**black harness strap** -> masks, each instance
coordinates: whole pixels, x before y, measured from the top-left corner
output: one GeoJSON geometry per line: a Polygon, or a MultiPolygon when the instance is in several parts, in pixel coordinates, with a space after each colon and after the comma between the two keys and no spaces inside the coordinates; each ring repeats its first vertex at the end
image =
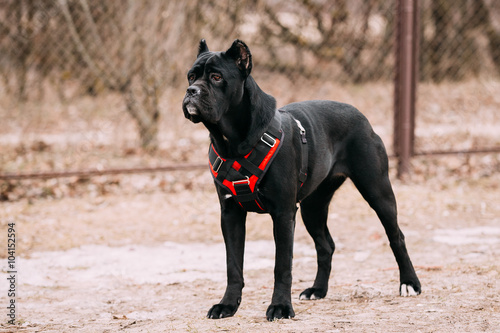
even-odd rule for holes
{"type": "Polygon", "coordinates": [[[301,182],[301,187],[307,178],[308,155],[307,143],[306,132],[300,121],[294,118],[295,122],[296,122],[298,127],[299,127],[302,145],[301,146],[301,167],[299,175],[299,182],[301,182]]]}

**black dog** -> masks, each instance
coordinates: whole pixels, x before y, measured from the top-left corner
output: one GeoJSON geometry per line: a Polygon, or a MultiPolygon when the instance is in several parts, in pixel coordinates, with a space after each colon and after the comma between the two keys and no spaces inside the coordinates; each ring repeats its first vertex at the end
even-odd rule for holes
{"type": "Polygon", "coordinates": [[[211,171],[214,177],[221,208],[221,225],[226,247],[227,265],[227,288],[222,300],[208,311],[208,318],[221,318],[234,315],[239,306],[244,285],[243,270],[246,211],[270,213],[273,222],[276,251],[274,293],[266,314],[268,320],[295,317],[291,298],[293,242],[297,203],[300,203],[301,214],[306,227],[315,242],[318,268],[314,284],[300,294],[300,299],[320,299],[327,294],[328,282],[335,245],[327,227],[328,207],[334,193],[348,176],[377,214],[384,227],[400,270],[400,295],[411,296],[421,293],[421,287],[406,249],[404,236],[398,226],[396,202],[388,176],[388,159],[383,143],[364,116],[352,106],[330,101],[310,101],[294,103],[277,110],[275,99],[262,91],[251,76],[252,56],[246,44],[236,39],[226,52],[210,52],[205,41],[201,39],[197,59],[188,73],[189,86],[183,102],[184,116],[195,123],[202,122],[210,132],[211,144],[209,154],[211,171]]]}

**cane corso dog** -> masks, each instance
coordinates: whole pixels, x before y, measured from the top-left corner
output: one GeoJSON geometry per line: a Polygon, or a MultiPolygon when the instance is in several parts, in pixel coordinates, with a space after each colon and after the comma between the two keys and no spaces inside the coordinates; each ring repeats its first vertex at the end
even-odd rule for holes
{"type": "Polygon", "coordinates": [[[195,124],[201,122],[209,131],[211,142],[209,149],[210,169],[214,178],[221,209],[221,226],[226,248],[227,286],[222,300],[210,309],[207,316],[214,319],[233,316],[240,305],[244,285],[243,270],[246,216],[248,211],[271,214],[275,243],[274,291],[266,315],[268,320],[295,317],[291,299],[293,245],[296,213],[298,203],[303,221],[314,241],[317,254],[317,272],[313,286],[300,293],[300,299],[311,300],[324,298],[327,293],[332,256],[336,247],[327,227],[329,205],[334,193],[349,176],[361,194],[378,216],[384,227],[400,271],[400,296],[420,295],[421,286],[407,251],[404,236],[398,225],[396,201],[388,175],[388,158],[383,143],[364,116],[352,106],[338,102],[317,100],[293,103],[278,109],[274,98],[261,90],[250,74],[252,69],[252,56],[245,42],[236,39],[226,52],[210,52],[205,41],[201,40],[196,60],[187,75],[189,85],[183,101],[184,116],[195,124]]]}

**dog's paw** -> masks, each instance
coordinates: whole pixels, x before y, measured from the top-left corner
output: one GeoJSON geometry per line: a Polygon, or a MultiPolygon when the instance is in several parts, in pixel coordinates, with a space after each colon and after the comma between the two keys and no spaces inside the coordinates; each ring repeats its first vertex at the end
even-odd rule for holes
{"type": "Polygon", "coordinates": [[[212,319],[217,319],[229,317],[233,316],[236,312],[237,310],[237,306],[224,304],[216,304],[208,311],[207,318],[212,319]]]}
{"type": "Polygon", "coordinates": [[[402,283],[400,286],[400,296],[405,297],[417,296],[418,295],[421,293],[421,290],[419,285],[414,285],[410,283],[402,283]]]}
{"type": "Polygon", "coordinates": [[[295,317],[295,314],[293,308],[291,304],[277,304],[275,305],[271,304],[268,308],[266,312],[266,316],[268,321],[272,321],[278,319],[289,319],[295,317]]]}
{"type": "Polygon", "coordinates": [[[327,293],[327,291],[319,288],[308,288],[301,293],[299,297],[300,300],[314,300],[321,299],[325,297],[327,293]]]}

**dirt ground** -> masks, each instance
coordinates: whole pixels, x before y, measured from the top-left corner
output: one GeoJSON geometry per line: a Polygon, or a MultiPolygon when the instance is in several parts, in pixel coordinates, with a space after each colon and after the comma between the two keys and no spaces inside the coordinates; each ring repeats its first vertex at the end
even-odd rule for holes
{"type": "MultiPolygon", "coordinates": [[[[7,261],[5,251],[0,251],[1,272],[0,281],[0,332],[402,332],[500,332],[500,153],[413,158],[412,176],[402,181],[395,179],[395,160],[391,159],[391,177],[398,202],[400,225],[423,289],[419,297],[403,298],[398,295],[398,271],[382,227],[376,216],[349,181],[335,195],[330,211],[329,226],[336,244],[329,293],[324,300],[300,301],[299,293],[313,283],[316,267],[314,246],[298,216],[296,228],[292,296],[296,318],[266,322],[265,313],[272,296],[274,254],[271,219],[267,216],[252,214],[248,217],[243,299],[239,310],[233,318],[210,320],[205,318],[208,309],[222,298],[225,286],[225,255],[219,223],[218,202],[208,170],[145,174],[0,182],[0,249],[6,249],[7,223],[15,223],[18,273],[17,326],[7,325],[7,261]]],[[[207,132],[177,116],[164,115],[160,149],[153,157],[134,148],[134,126],[117,106],[104,113],[101,106],[118,104],[110,97],[97,102],[87,97],[69,104],[47,103],[16,106],[16,112],[0,107],[0,172],[63,170],[160,165],[176,162],[206,163],[207,132]]],[[[482,81],[437,86],[421,84],[417,133],[417,151],[424,151],[499,146],[500,107],[499,82],[482,81]]],[[[300,90],[300,94],[284,81],[284,85],[268,84],[265,90],[279,97],[279,106],[295,100],[326,98],[352,103],[366,114],[390,150],[392,127],[392,86],[378,84],[348,87],[323,84],[300,90]]],[[[182,94],[172,94],[170,104],[177,115],[182,94]]]]}
{"type": "MultiPolygon", "coordinates": [[[[152,186],[167,175],[122,176],[122,187],[141,180],[151,185],[151,189],[120,191],[99,196],[88,194],[78,198],[27,200],[2,203],[2,231],[7,221],[15,221],[19,246],[22,252],[18,260],[19,269],[18,326],[14,329],[2,320],[0,331],[29,332],[272,332],[500,332],[500,263],[500,206],[498,202],[500,179],[498,173],[483,177],[464,179],[453,177],[424,180],[392,181],[398,199],[400,224],[406,236],[409,250],[424,291],[419,297],[403,298],[398,296],[398,271],[383,230],[375,215],[349,181],[340,189],[332,203],[329,225],[337,245],[328,295],[324,300],[302,301],[297,298],[300,292],[311,285],[316,269],[314,247],[300,220],[297,224],[294,263],[293,303],[296,314],[295,319],[266,322],[265,311],[272,295],[274,252],[270,219],[263,215],[250,215],[247,225],[248,229],[245,276],[246,284],[240,309],[233,318],[214,320],[205,319],[206,312],[223,295],[225,279],[225,255],[218,223],[218,205],[208,172],[198,171],[190,175],[196,184],[170,191],[154,190],[152,186]]],[[[2,305],[6,302],[6,293],[2,292],[2,305]]]]}

